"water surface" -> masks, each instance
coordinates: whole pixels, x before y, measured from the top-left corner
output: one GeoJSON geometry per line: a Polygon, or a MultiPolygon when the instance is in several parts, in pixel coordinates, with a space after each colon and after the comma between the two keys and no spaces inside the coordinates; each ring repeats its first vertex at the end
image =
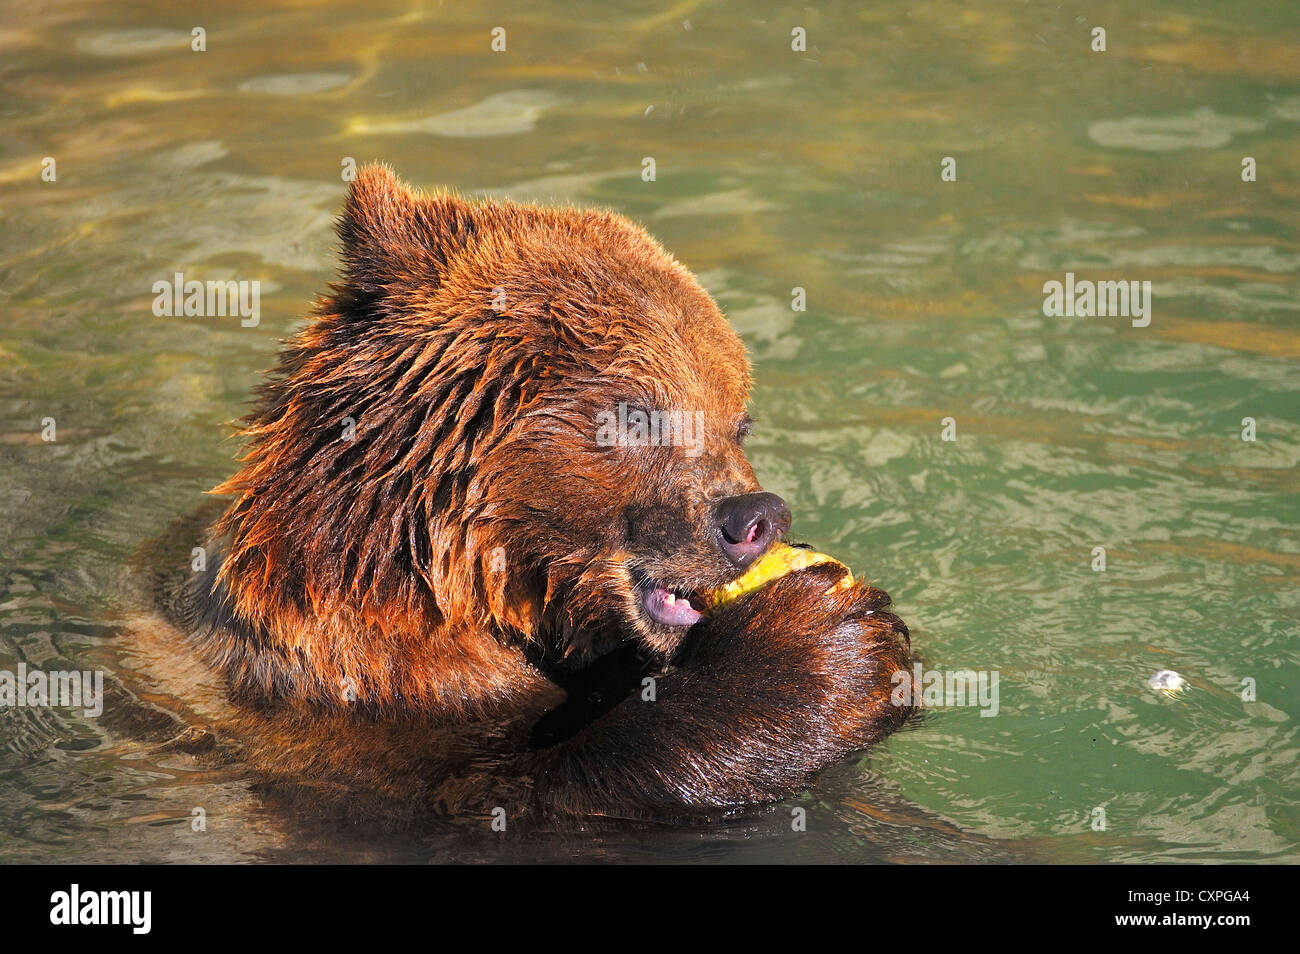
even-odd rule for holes
{"type": "MultiPolygon", "coordinates": [[[[845,559],[892,594],[928,667],[1000,672],[999,715],[963,707],[937,711],[770,813],[724,828],[498,837],[452,823],[419,837],[363,838],[264,806],[239,763],[214,768],[182,752],[161,752],[138,717],[88,719],[67,710],[0,709],[0,858],[9,861],[440,860],[444,859],[1258,861],[1296,860],[1300,833],[1297,790],[1300,360],[1300,7],[1284,3],[1027,3],[637,4],[581,3],[509,13],[489,4],[230,2],[195,19],[168,3],[0,5],[0,669],[99,667],[125,680],[155,660],[128,636],[146,611],[133,596],[131,557],[231,471],[236,448],[227,425],[335,268],[331,222],[345,192],[344,164],[382,158],[413,184],[524,199],[608,206],[641,221],[702,279],[742,333],[756,364],[752,458],[764,485],[791,501],[798,535],[845,559]],[[1152,323],[1044,317],[1042,285],[1071,271],[1090,279],[1151,281],[1152,323]],[[155,318],[151,285],[174,274],[261,281],[261,320],[155,318]],[[1162,667],[1182,673],[1189,691],[1166,699],[1145,684],[1162,667]],[[790,831],[791,808],[807,808],[808,832],[790,831]],[[1107,29],[1107,52],[1089,49],[1094,26],[1107,29]],[[807,30],[807,52],[790,50],[792,27],[807,30]],[[490,51],[494,26],[506,28],[507,51],[490,51]],[[45,156],[57,159],[57,182],[40,180],[45,156]],[[193,27],[206,29],[206,53],[190,50],[193,27]],[[942,158],[956,159],[957,181],[941,181],[942,158]],[[208,831],[191,831],[193,808],[207,811],[208,831]],[[40,439],[45,417],[57,420],[57,442],[40,439]],[[1257,161],[1257,182],[1240,178],[1245,156],[1257,161]],[[807,311],[791,309],[793,288],[806,290],[807,311]]],[[[173,712],[177,699],[142,699],[173,712]]]]}

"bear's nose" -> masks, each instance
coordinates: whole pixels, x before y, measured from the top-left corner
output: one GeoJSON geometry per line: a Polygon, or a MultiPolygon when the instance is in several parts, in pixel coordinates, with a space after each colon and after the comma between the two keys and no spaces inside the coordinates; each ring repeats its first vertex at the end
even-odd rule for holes
{"type": "Polygon", "coordinates": [[[741,569],[752,563],[767,550],[771,543],[788,530],[791,522],[791,515],[787,503],[775,494],[760,492],[724,498],[715,506],[721,548],[729,560],[741,569]]]}

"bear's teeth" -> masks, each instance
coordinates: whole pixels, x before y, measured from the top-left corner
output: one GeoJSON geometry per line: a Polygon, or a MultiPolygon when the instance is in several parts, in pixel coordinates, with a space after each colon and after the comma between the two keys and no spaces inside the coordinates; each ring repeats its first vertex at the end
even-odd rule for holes
{"type": "Polygon", "coordinates": [[[670,591],[664,599],[665,605],[674,605],[677,598],[675,594],[670,591]]]}

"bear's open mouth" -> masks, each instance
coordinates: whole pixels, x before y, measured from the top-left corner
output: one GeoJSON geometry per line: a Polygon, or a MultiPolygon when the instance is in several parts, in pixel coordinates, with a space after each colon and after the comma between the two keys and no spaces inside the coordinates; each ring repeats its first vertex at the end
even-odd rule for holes
{"type": "Polygon", "coordinates": [[[696,594],[664,586],[650,577],[638,574],[637,591],[641,607],[646,616],[655,622],[666,626],[685,627],[693,625],[703,617],[702,603],[696,594]]]}

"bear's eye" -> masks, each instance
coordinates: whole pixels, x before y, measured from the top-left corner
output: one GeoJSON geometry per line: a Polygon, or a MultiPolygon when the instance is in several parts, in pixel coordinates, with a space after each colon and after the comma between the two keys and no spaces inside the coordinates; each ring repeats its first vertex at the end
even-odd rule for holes
{"type": "Polygon", "coordinates": [[[737,425],[736,436],[736,442],[742,445],[751,432],[754,422],[746,413],[740,420],[737,425]]]}

